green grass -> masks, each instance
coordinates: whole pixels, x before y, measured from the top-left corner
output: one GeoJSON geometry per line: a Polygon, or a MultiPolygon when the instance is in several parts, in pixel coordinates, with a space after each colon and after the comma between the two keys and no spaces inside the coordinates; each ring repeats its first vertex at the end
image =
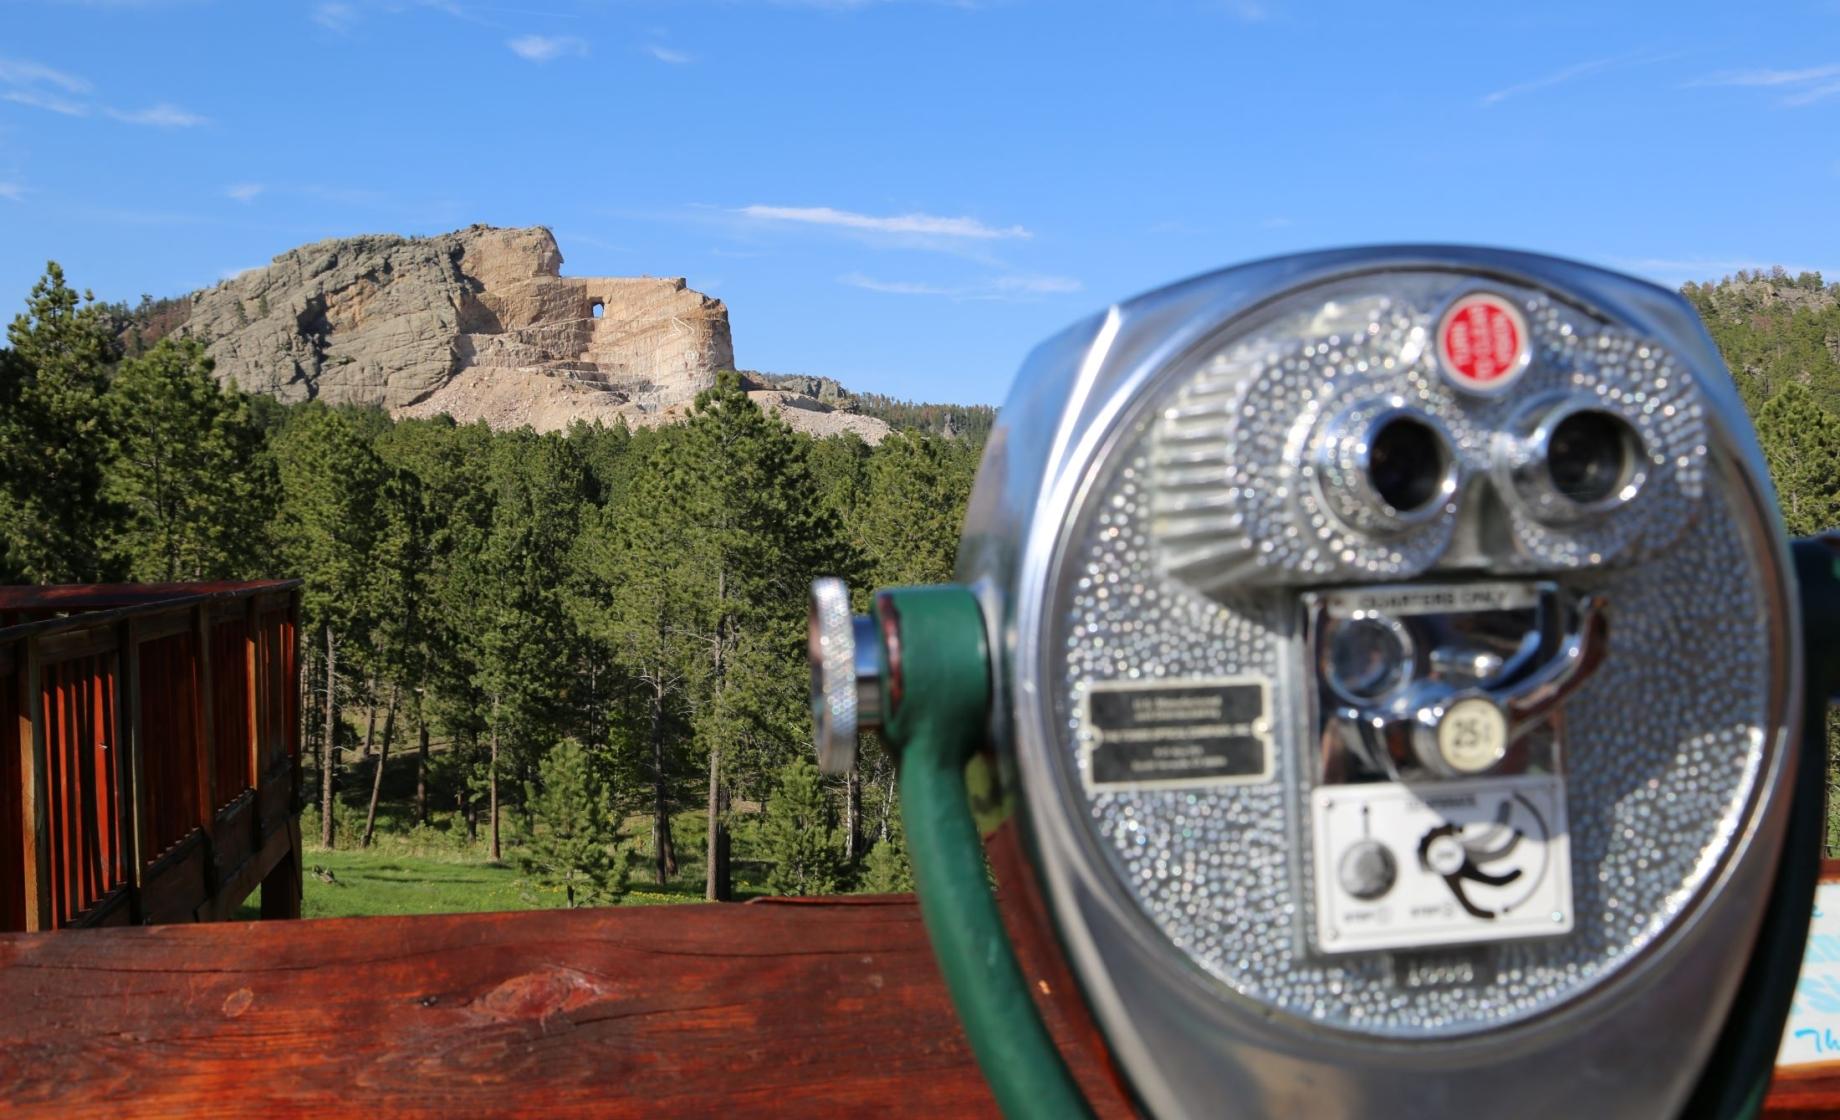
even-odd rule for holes
{"type": "Polygon", "coordinates": [[[303,917],[342,917],[393,914],[427,914],[539,908],[560,905],[561,900],[529,888],[514,867],[484,863],[470,863],[373,851],[309,850],[305,856],[306,872],[303,878],[303,917]]]}
{"type": "MultiPolygon", "coordinates": [[[[504,862],[490,862],[483,822],[477,840],[469,840],[452,807],[451,796],[433,800],[430,826],[415,827],[413,816],[415,754],[411,748],[393,750],[386,767],[374,846],[358,849],[373,767],[353,757],[341,770],[336,815],[338,836],[334,850],[318,847],[318,805],[310,803],[301,821],[305,844],[302,916],[310,918],[481,912],[564,907],[564,894],[528,880],[515,863],[525,835],[520,808],[509,803],[500,811],[504,862]]],[[[688,809],[674,815],[672,829],[678,855],[678,874],[667,884],[655,884],[648,852],[650,818],[637,813],[622,821],[622,835],[638,850],[622,906],[701,902],[704,896],[704,815],[700,810],[688,809]]],[[[768,866],[739,853],[731,871],[737,899],[762,895],[768,866]]],[[[258,915],[258,897],[251,896],[237,916],[250,919],[258,915]]],[[[310,800],[317,801],[317,774],[305,775],[310,800]]],[[[500,790],[509,799],[519,792],[509,781],[500,790]]],[[[747,833],[746,817],[739,817],[737,832],[747,833]]]]}

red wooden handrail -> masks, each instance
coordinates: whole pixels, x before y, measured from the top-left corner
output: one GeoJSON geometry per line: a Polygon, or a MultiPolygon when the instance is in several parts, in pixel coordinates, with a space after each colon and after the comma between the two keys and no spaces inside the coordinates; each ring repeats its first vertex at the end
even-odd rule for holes
{"type": "MultiPolygon", "coordinates": [[[[261,1114],[904,1117],[993,1117],[994,1105],[968,1049],[910,896],[779,905],[768,903],[179,926],[0,937],[0,1101],[20,1115],[242,1116],[261,1114]]],[[[1129,1116],[1129,1108],[1055,1001],[1042,1000],[1045,1019],[1086,1094],[1103,1117],[1129,1116]]],[[[1774,1086],[1765,1112],[1772,1117],[1840,1115],[1840,1083],[1799,1077],[1774,1086]]],[[[1052,985],[1054,973],[1025,952],[1022,964],[1031,986],[1052,985]]]]}

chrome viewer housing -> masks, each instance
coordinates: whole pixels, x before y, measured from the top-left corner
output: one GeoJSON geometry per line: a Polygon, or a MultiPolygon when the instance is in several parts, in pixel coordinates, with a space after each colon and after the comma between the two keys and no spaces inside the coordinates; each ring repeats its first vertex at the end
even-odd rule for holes
{"type": "Polygon", "coordinates": [[[1614,273],[1541,256],[1466,248],[1403,246],[1295,255],[1203,275],[1107,309],[1037,348],[1000,413],[972,498],[957,574],[980,595],[996,665],[990,736],[1042,901],[1117,1064],[1151,1115],[1184,1116],[1199,1102],[1244,1101],[1255,1114],[1665,1115],[1679,1110],[1730,1006],[1775,870],[1796,752],[1801,684],[1794,584],[1766,467],[1730,379],[1692,309],[1676,293],[1614,273]]]}

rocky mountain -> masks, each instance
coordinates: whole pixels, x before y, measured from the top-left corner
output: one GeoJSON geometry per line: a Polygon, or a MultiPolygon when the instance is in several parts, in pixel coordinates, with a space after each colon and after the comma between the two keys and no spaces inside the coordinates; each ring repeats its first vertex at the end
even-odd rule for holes
{"type": "MultiPolygon", "coordinates": [[[[271,263],[199,292],[162,317],[158,333],[174,331],[204,340],[221,379],[283,400],[376,404],[399,416],[451,415],[462,423],[482,419],[496,428],[560,429],[578,419],[650,425],[682,419],[696,395],[736,362],[725,305],[688,287],[685,279],[563,277],[562,255],[549,229],[476,227],[424,239],[382,235],[323,241],[285,252],[271,263]]],[[[796,428],[819,436],[851,431],[874,443],[889,431],[886,422],[839,408],[851,399],[833,380],[817,378],[772,379],[756,375],[746,381],[752,397],[796,428]]]]}
{"type": "Polygon", "coordinates": [[[1756,411],[1789,384],[1800,384],[1826,408],[1840,413],[1840,284],[1828,284],[1819,273],[1805,272],[1792,276],[1781,268],[1770,271],[1742,271],[1715,284],[1687,284],[1681,292],[1694,305],[1722,353],[1747,404],[1756,411]]]}

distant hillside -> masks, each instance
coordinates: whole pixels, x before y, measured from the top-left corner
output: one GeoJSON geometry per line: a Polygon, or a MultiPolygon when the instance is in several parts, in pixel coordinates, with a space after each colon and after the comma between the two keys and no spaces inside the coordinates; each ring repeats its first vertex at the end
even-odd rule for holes
{"type": "Polygon", "coordinates": [[[1684,285],[1681,292],[1697,309],[1726,360],[1746,404],[1754,415],[1789,383],[1800,383],[1826,409],[1840,414],[1840,284],[1826,284],[1819,273],[1789,274],[1779,267],[1767,273],[1742,271],[1716,283],[1684,285]]]}
{"type": "Polygon", "coordinates": [[[992,406],[918,402],[872,393],[853,393],[831,377],[742,371],[745,386],[751,389],[781,390],[809,397],[848,413],[880,419],[893,429],[961,439],[980,446],[985,442],[994,423],[997,410],[992,406]]]}

